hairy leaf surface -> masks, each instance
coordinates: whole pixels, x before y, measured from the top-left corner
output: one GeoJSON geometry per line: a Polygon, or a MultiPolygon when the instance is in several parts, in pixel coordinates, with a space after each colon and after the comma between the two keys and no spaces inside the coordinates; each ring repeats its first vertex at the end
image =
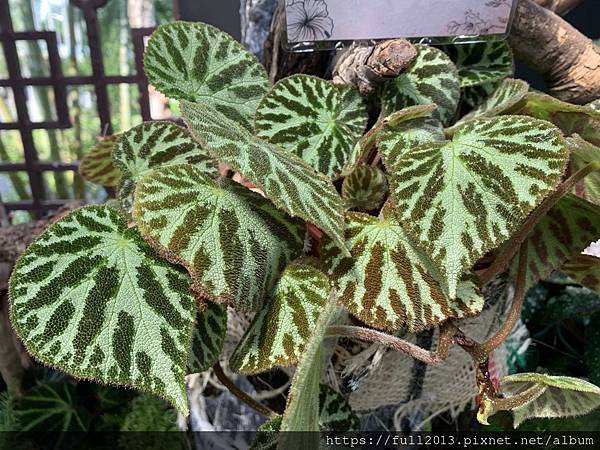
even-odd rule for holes
{"type": "Polygon", "coordinates": [[[284,271],[268,304],[258,312],[231,358],[230,366],[234,371],[244,373],[257,373],[266,371],[276,366],[285,367],[297,364],[299,357],[304,351],[320,313],[328,299],[330,288],[329,278],[307,261],[298,261],[290,264],[284,271]]]}
{"type": "Polygon", "coordinates": [[[364,132],[368,117],[366,102],[353,85],[336,85],[329,81],[306,75],[296,75],[279,81],[263,99],[258,107],[255,120],[255,127],[258,136],[295,154],[317,170],[333,178],[337,177],[348,160],[354,145],[364,132]]]}
{"type": "Polygon", "coordinates": [[[185,415],[188,411],[184,380],[188,352],[195,312],[194,299],[189,290],[190,280],[185,271],[166,262],[144,241],[135,228],[128,228],[126,219],[117,211],[107,207],[91,206],[77,210],[48,228],[21,256],[12,275],[10,285],[11,321],[29,352],[41,361],[75,376],[100,382],[127,386],[163,397],[172,403],[185,415]]]}
{"type": "Polygon", "coordinates": [[[197,313],[196,319],[187,366],[188,373],[198,373],[203,372],[213,366],[218,359],[222,351],[227,330],[227,307],[213,302],[208,302],[204,310],[197,313]]]}
{"type": "Polygon", "coordinates": [[[553,97],[536,91],[533,91],[528,94],[528,102],[520,114],[525,114],[552,122],[563,131],[566,137],[576,134],[594,145],[600,146],[600,112],[588,106],[577,105],[564,102],[553,97]]]}
{"type": "MultiPolygon", "coordinates": [[[[571,153],[571,158],[572,170],[576,172],[594,161],[600,161],[600,148],[591,144],[576,134],[567,138],[567,144],[571,153]]],[[[575,187],[574,192],[579,196],[595,204],[600,205],[600,171],[594,171],[590,173],[575,187]]]]}
{"type": "Polygon", "coordinates": [[[553,376],[537,373],[523,373],[506,376],[501,379],[501,389],[503,393],[510,395],[518,394],[537,385],[545,386],[545,390],[531,401],[522,406],[512,410],[515,429],[526,420],[534,418],[553,418],[577,416],[586,414],[600,406],[600,388],[591,383],[577,378],[562,376],[553,376]]]}
{"type": "Polygon", "coordinates": [[[457,67],[460,80],[461,87],[477,86],[504,78],[512,76],[514,70],[512,50],[506,41],[492,41],[490,42],[468,44],[446,45],[442,46],[442,50],[447,54],[457,67]]]}
{"type": "Polygon", "coordinates": [[[566,274],[577,283],[588,288],[600,293],[600,257],[586,254],[579,254],[567,262],[561,269],[566,274]]]}
{"type": "Polygon", "coordinates": [[[587,106],[597,111],[600,111],[600,99],[598,99],[588,104],[587,106]]]}
{"type": "Polygon", "coordinates": [[[417,45],[418,55],[412,65],[408,70],[392,80],[385,82],[381,94],[382,107],[383,113],[387,115],[411,105],[437,104],[438,108],[433,116],[447,124],[454,118],[460,95],[459,76],[456,67],[448,57],[440,50],[424,45],[417,45]]]}
{"type": "Polygon", "coordinates": [[[445,141],[445,137],[444,130],[441,123],[436,118],[430,117],[435,108],[431,106],[414,106],[403,109],[396,114],[394,121],[391,121],[384,125],[376,138],[378,150],[389,173],[394,173],[396,164],[403,154],[415,147],[424,143],[439,141],[445,141]]]}
{"type": "Polygon", "coordinates": [[[329,178],[317,172],[298,157],[252,135],[208,105],[191,103],[183,101],[182,106],[183,116],[191,131],[192,135],[208,149],[214,157],[223,161],[261,189],[274,204],[294,217],[299,217],[317,226],[343,246],[343,202],[329,178]]]}
{"type": "MultiPolygon", "coordinates": [[[[580,253],[594,241],[600,238],[600,207],[571,194],[567,194],[557,202],[547,215],[542,218],[534,228],[527,238],[527,265],[526,288],[533,286],[540,280],[546,279],[554,270],[558,270],[563,264],[580,253]]],[[[516,276],[518,269],[518,255],[511,262],[510,273],[516,276]]],[[[512,245],[508,241],[505,245],[512,245]]]]}
{"type": "Polygon", "coordinates": [[[157,167],[187,163],[192,164],[211,176],[218,176],[217,164],[208,154],[189,134],[186,130],[172,123],[164,122],[145,122],[123,133],[115,146],[113,158],[116,164],[121,170],[123,174],[118,189],[119,200],[126,210],[131,211],[136,183],[157,167]]]}
{"type": "Polygon", "coordinates": [[[465,317],[479,313],[483,305],[483,300],[477,288],[471,281],[465,280],[458,283],[456,300],[450,300],[440,285],[441,277],[425,256],[417,249],[386,206],[384,220],[362,213],[347,213],[347,224],[346,233],[347,245],[351,250],[352,258],[345,258],[335,246],[326,244],[322,249],[322,257],[331,274],[340,294],[340,300],[357,318],[375,328],[396,331],[406,327],[411,333],[430,328],[452,317],[465,317]]]}
{"type": "Polygon", "coordinates": [[[194,290],[204,297],[216,302],[227,303],[244,310],[254,310],[261,307],[274,286],[280,273],[290,260],[299,255],[303,249],[304,231],[303,224],[290,218],[261,196],[226,178],[214,181],[200,169],[190,165],[178,165],[160,168],[141,180],[136,189],[133,213],[142,234],[169,259],[186,267],[192,276],[194,290]]]}
{"type": "Polygon", "coordinates": [[[179,21],[159,26],[149,40],[144,56],[144,68],[150,82],[159,91],[168,97],[175,99],[207,103],[231,119],[250,129],[257,106],[269,87],[269,81],[265,70],[256,57],[229,35],[208,24],[179,21]]]}
{"type": "Polygon", "coordinates": [[[470,120],[477,118],[491,117],[504,114],[510,114],[515,113],[522,109],[526,103],[528,94],[529,86],[525,81],[516,79],[504,79],[498,86],[495,91],[473,110],[467,114],[458,122],[456,126],[470,120]]]}
{"type": "Polygon", "coordinates": [[[115,143],[119,135],[112,135],[101,139],[99,143],[94,146],[82,159],[80,163],[79,170],[80,175],[86,180],[99,185],[108,187],[112,187],[116,186],[121,176],[121,171],[113,163],[112,155],[115,143]]]}
{"type": "Polygon", "coordinates": [[[452,141],[423,144],[405,153],[395,165],[395,174],[390,177],[391,190],[396,202],[396,212],[403,226],[417,241],[420,248],[430,257],[448,283],[450,297],[455,298],[458,279],[487,251],[498,246],[514,232],[528,215],[560,181],[568,156],[564,140],[559,130],[547,122],[522,116],[502,116],[495,118],[474,120],[459,128],[452,141]]]}
{"type": "Polygon", "coordinates": [[[383,204],[388,191],[388,186],[387,179],[384,172],[376,167],[364,165],[356,168],[349,176],[344,179],[342,186],[342,197],[344,198],[349,209],[356,209],[365,211],[369,211],[377,209],[383,204]]]}

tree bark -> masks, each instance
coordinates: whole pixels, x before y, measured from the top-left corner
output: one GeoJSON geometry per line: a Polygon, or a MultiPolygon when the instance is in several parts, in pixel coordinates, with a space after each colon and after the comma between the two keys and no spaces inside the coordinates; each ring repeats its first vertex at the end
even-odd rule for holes
{"type": "Polygon", "coordinates": [[[509,40],[515,55],[543,77],[548,86],[550,94],[564,101],[580,104],[586,104],[600,97],[600,49],[589,39],[553,12],[530,0],[520,0],[517,9],[509,40]]]}

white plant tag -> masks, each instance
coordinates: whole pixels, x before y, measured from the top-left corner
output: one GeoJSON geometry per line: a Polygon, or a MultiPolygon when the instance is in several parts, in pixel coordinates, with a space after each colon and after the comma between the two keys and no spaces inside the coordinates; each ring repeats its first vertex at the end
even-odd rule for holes
{"type": "Polygon", "coordinates": [[[470,42],[505,37],[509,30],[513,8],[516,1],[512,0],[284,0],[285,4],[288,46],[292,49],[335,48],[339,43],[376,40],[402,37],[417,40],[425,40],[435,43],[440,43],[457,41],[470,42]]]}

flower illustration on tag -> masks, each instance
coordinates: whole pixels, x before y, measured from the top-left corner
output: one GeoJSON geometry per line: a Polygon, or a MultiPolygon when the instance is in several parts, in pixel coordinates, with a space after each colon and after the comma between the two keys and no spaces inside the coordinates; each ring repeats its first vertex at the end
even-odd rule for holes
{"type": "Polygon", "coordinates": [[[329,15],[326,0],[287,0],[287,21],[288,39],[293,42],[313,41],[330,38],[332,34],[334,25],[333,20],[329,15]]]}

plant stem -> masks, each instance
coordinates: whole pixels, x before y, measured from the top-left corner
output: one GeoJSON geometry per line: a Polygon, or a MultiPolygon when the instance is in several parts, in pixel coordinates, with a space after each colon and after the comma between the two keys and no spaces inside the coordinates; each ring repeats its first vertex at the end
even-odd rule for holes
{"type": "Polygon", "coordinates": [[[519,230],[511,237],[509,245],[505,245],[490,267],[479,276],[481,285],[484,285],[505,269],[512,259],[516,252],[536,225],[565,194],[572,190],[575,185],[592,172],[600,169],[600,161],[593,161],[568,178],[533,211],[525,221],[519,230]]]}
{"type": "Polygon", "coordinates": [[[447,358],[450,346],[453,342],[453,338],[456,328],[451,322],[443,324],[440,328],[440,333],[437,350],[434,352],[426,350],[414,344],[383,332],[362,327],[342,325],[331,326],[327,329],[326,336],[334,336],[352,338],[370,342],[374,342],[404,353],[420,361],[430,364],[439,364],[447,358]]]}
{"type": "Polygon", "coordinates": [[[257,401],[249,395],[241,390],[224,372],[218,360],[213,367],[213,370],[219,381],[234,395],[246,404],[263,415],[270,418],[276,417],[278,415],[268,407],[257,401]]]}
{"type": "Polygon", "coordinates": [[[496,397],[493,401],[495,411],[510,411],[526,404],[534,400],[546,390],[547,386],[540,384],[535,384],[522,392],[509,397],[502,398],[496,397]]]}
{"type": "Polygon", "coordinates": [[[504,342],[510,334],[514,327],[520,316],[525,294],[525,287],[527,267],[526,268],[528,243],[527,241],[521,245],[519,253],[519,264],[515,292],[511,306],[505,321],[498,331],[492,336],[481,344],[466,336],[459,331],[454,340],[466,351],[470,354],[477,363],[482,363],[488,360],[490,354],[504,342]]]}

